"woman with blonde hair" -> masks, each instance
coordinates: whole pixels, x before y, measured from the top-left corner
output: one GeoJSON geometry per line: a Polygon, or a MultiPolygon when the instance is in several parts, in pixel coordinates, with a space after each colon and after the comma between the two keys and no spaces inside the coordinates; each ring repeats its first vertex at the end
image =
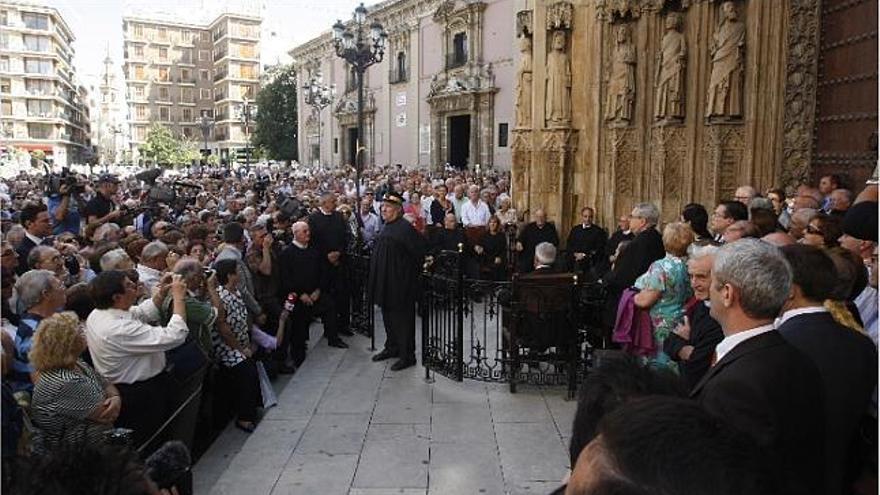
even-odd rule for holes
{"type": "Polygon", "coordinates": [[[64,312],[47,317],[41,321],[34,336],[29,358],[34,369],[35,383],[31,405],[31,416],[37,429],[35,448],[39,451],[49,451],[61,445],[98,444],[104,442],[106,432],[110,430],[121,409],[121,399],[117,389],[80,358],[86,347],[86,339],[76,314],[72,312],[64,312]]]}
{"type": "Polygon", "coordinates": [[[656,354],[648,359],[650,363],[676,370],[676,364],[662,351],[664,342],[667,337],[684,318],[684,303],[692,293],[685,259],[688,248],[694,240],[694,233],[690,226],[682,222],[674,222],[666,225],[663,231],[662,238],[666,253],[665,257],[653,262],[645,273],[636,280],[634,286],[641,291],[634,297],[634,303],[637,307],[648,310],[653,324],[654,347],[656,354]]]}

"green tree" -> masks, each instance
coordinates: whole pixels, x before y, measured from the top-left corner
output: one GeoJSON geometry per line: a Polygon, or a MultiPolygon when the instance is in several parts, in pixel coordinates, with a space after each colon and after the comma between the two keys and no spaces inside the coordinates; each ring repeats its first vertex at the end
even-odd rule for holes
{"type": "Polygon", "coordinates": [[[296,73],[292,65],[276,67],[266,72],[262,88],[255,99],[259,110],[254,121],[255,127],[252,138],[252,146],[264,148],[269,159],[289,161],[298,159],[297,134],[298,111],[297,106],[297,86],[296,73]]]}
{"type": "Polygon", "coordinates": [[[142,155],[161,165],[173,165],[178,163],[179,153],[181,145],[168,128],[155,122],[150,128],[147,134],[144,144],[139,148],[142,155]]]}

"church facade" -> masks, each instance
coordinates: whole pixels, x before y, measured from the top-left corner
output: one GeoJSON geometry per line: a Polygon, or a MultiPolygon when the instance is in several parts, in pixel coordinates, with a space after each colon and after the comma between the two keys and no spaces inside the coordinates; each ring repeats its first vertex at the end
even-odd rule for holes
{"type": "MultiPolygon", "coordinates": [[[[364,144],[366,166],[402,165],[408,168],[440,169],[448,164],[453,167],[509,170],[511,165],[510,139],[513,126],[513,86],[515,70],[515,13],[520,3],[515,0],[456,1],[448,0],[397,0],[368,7],[368,22],[378,20],[389,34],[383,61],[369,68],[364,78],[366,115],[364,144]]],[[[312,166],[336,167],[354,164],[356,149],[357,103],[356,78],[343,59],[336,56],[330,31],[289,51],[297,68],[300,89],[319,74],[324,85],[335,85],[335,97],[328,107],[321,110],[307,106],[302,89],[297,96],[300,112],[298,136],[300,162],[312,166]]]]}

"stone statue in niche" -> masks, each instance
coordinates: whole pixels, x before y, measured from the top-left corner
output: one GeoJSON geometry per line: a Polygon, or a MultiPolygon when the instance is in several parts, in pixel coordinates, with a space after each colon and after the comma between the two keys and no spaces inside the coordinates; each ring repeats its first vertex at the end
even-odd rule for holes
{"type": "Polygon", "coordinates": [[[545,100],[545,118],[547,127],[569,127],[571,119],[571,86],[572,76],[569,56],[566,50],[566,32],[561,30],[555,30],[552,36],[552,49],[548,55],[546,65],[547,70],[545,100]]]}
{"type": "Polygon", "coordinates": [[[744,23],[738,20],[736,9],[733,2],[727,1],[721,5],[722,18],[713,36],[713,41],[710,47],[711,63],[711,74],[709,84],[706,117],[714,121],[723,121],[741,118],[743,111],[744,51],[746,35],[746,28],[744,23]]]}
{"type": "Polygon", "coordinates": [[[635,96],[635,79],[636,57],[635,47],[632,43],[629,25],[620,25],[616,31],[616,44],[612,54],[611,74],[608,86],[605,120],[625,125],[632,121],[635,96]]]}
{"type": "Polygon", "coordinates": [[[527,128],[531,127],[532,95],[532,78],[533,74],[532,63],[532,41],[530,37],[526,36],[522,36],[520,40],[520,54],[516,85],[515,102],[516,128],[527,128]]]}
{"type": "Polygon", "coordinates": [[[684,85],[687,50],[685,37],[681,32],[682,17],[676,13],[670,13],[665,20],[666,33],[662,38],[660,51],[657,56],[656,93],[654,111],[655,119],[659,121],[682,121],[685,115],[684,100],[684,85]]]}

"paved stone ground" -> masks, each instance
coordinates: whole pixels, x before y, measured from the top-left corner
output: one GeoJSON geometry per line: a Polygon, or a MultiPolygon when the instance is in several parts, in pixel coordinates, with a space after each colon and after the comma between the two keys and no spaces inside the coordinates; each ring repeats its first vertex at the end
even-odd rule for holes
{"type": "MultiPolygon", "coordinates": [[[[312,325],[312,349],[303,367],[289,380],[282,377],[275,384],[280,403],[269,411],[251,436],[229,426],[194,468],[195,493],[247,495],[337,495],[546,494],[556,488],[567,469],[567,446],[576,402],[566,400],[563,388],[543,389],[521,386],[518,394],[510,394],[505,385],[467,381],[459,383],[437,375],[433,383],[425,382],[422,365],[395,373],[388,369],[393,361],[371,363],[368,338],[360,336],[347,338],[351,347],[346,350],[331,348],[320,337],[321,325],[312,325]]],[[[377,314],[377,348],[384,342],[383,326],[377,314]]]]}

